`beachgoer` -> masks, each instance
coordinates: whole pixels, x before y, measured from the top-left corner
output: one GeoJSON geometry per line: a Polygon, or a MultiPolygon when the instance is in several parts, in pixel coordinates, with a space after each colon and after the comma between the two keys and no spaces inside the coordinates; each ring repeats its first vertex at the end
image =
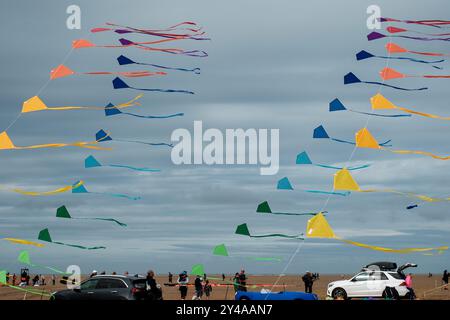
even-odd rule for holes
{"type": "Polygon", "coordinates": [[[236,273],[233,279],[233,283],[234,289],[235,292],[239,291],[239,273],[236,273]]]}
{"type": "Polygon", "coordinates": [[[124,276],[128,277],[129,276],[129,272],[127,271],[125,271],[124,274],[124,276]]]}
{"type": "Polygon", "coordinates": [[[16,284],[17,277],[15,273],[14,272],[12,279],[13,282],[12,283],[13,286],[17,285],[16,284]]]}
{"type": "Polygon", "coordinates": [[[247,291],[246,282],[247,278],[245,274],[245,270],[242,269],[239,275],[239,291],[247,291]]]}
{"type": "Polygon", "coordinates": [[[222,281],[225,281],[226,276],[224,275],[226,274],[222,273],[222,281]]]}
{"type": "Polygon", "coordinates": [[[179,288],[181,299],[181,300],[185,300],[186,296],[187,296],[188,288],[189,278],[187,274],[187,271],[183,271],[179,276],[177,282],[179,284],[179,288]]]}
{"type": "Polygon", "coordinates": [[[97,271],[95,270],[93,270],[90,276],[90,278],[91,278],[97,275],[97,271]]]}
{"type": "Polygon", "coordinates": [[[171,283],[173,282],[173,274],[170,272],[169,271],[168,278],[168,282],[171,283]]]}
{"type": "Polygon", "coordinates": [[[211,292],[212,292],[212,287],[210,283],[209,284],[209,280],[207,280],[205,281],[204,290],[203,288],[206,298],[206,300],[209,300],[211,292]]]}
{"type": "Polygon", "coordinates": [[[41,285],[45,286],[46,285],[45,280],[45,276],[43,275],[40,276],[41,281],[41,285]]]}
{"type": "Polygon", "coordinates": [[[6,274],[6,283],[9,284],[10,277],[10,273],[8,271],[6,274]]]}
{"type": "Polygon", "coordinates": [[[314,280],[311,274],[312,273],[308,271],[303,275],[302,279],[304,283],[305,287],[305,292],[308,293],[312,293],[313,282],[314,280]]]}
{"type": "Polygon", "coordinates": [[[147,296],[149,300],[162,300],[162,292],[160,288],[159,289],[155,279],[155,274],[153,270],[149,270],[147,273],[146,282],[146,286],[147,296]]]}
{"type": "Polygon", "coordinates": [[[56,277],[53,273],[51,277],[52,283],[52,285],[55,286],[56,284],[56,277]]]}
{"type": "Polygon", "coordinates": [[[444,290],[448,290],[449,274],[447,270],[444,270],[444,271],[443,275],[442,280],[444,284],[445,285],[444,290]]]}
{"type": "Polygon", "coordinates": [[[410,300],[414,300],[416,297],[415,293],[413,289],[412,274],[410,273],[406,276],[405,281],[405,283],[407,288],[409,291],[409,298],[410,300]]]}
{"type": "Polygon", "coordinates": [[[199,276],[201,275],[197,275],[194,283],[195,291],[195,299],[197,300],[201,300],[203,293],[203,289],[202,278],[199,276]]]}

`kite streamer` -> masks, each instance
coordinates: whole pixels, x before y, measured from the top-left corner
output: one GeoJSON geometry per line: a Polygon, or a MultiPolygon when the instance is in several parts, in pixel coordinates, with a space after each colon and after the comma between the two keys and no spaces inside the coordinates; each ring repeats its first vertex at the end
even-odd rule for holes
{"type": "Polygon", "coordinates": [[[330,112],[341,111],[348,111],[361,114],[373,116],[384,117],[396,117],[394,118],[401,117],[411,117],[410,113],[407,115],[401,114],[387,115],[383,114],[371,113],[353,110],[345,107],[342,102],[338,99],[337,98],[330,102],[329,106],[329,110],[330,112]]]}
{"type": "Polygon", "coordinates": [[[368,35],[367,36],[368,41],[371,41],[384,38],[389,37],[389,38],[394,37],[407,39],[425,41],[450,41],[450,37],[442,38],[419,37],[400,35],[385,35],[378,32],[373,32],[368,35]]]}
{"type": "Polygon", "coordinates": [[[116,89],[130,89],[144,91],[154,92],[173,93],[175,93],[194,94],[194,92],[185,90],[169,89],[164,89],[146,88],[142,88],[132,87],[127,84],[121,79],[117,76],[113,81],[113,88],[116,89]]]}
{"type": "Polygon", "coordinates": [[[417,154],[422,155],[429,156],[435,159],[442,160],[449,160],[450,156],[440,156],[433,154],[429,152],[422,151],[402,150],[392,150],[382,147],[372,135],[367,128],[361,128],[355,135],[356,146],[362,148],[380,149],[389,151],[393,153],[404,154],[417,154]]]}
{"type": "Polygon", "coordinates": [[[398,57],[384,56],[380,56],[374,55],[366,51],[362,50],[356,54],[356,57],[358,61],[363,60],[370,58],[390,59],[391,60],[403,60],[408,61],[425,64],[429,64],[434,68],[440,70],[444,68],[437,66],[431,64],[443,63],[445,60],[428,61],[411,58],[405,57],[398,57]]]}
{"type": "Polygon", "coordinates": [[[134,78],[138,77],[159,76],[163,76],[168,74],[164,72],[137,71],[127,72],[76,72],[67,67],[68,66],[60,65],[59,66],[51,70],[50,75],[50,79],[52,80],[73,75],[121,75],[119,76],[134,78]]]}
{"type": "MultiPolygon", "coordinates": [[[[39,111],[50,110],[56,110],[54,111],[63,110],[78,110],[82,109],[99,110],[103,110],[105,107],[85,106],[67,106],[49,107],[43,102],[39,96],[34,96],[23,103],[23,105],[21,113],[27,113],[39,111]]],[[[140,106],[140,103],[136,101],[144,95],[140,94],[133,99],[124,103],[114,106],[115,109],[119,109],[124,108],[135,106],[140,106]]]]}
{"type": "Polygon", "coordinates": [[[74,184],[72,188],[72,193],[77,194],[85,194],[87,193],[92,194],[107,195],[112,197],[125,198],[131,200],[138,200],[142,198],[138,196],[131,196],[124,194],[107,193],[99,192],[92,192],[88,191],[84,185],[85,184],[77,185],[80,183],[78,182],[74,184]]]}
{"type": "Polygon", "coordinates": [[[136,171],[147,172],[158,172],[162,171],[160,169],[140,168],[124,165],[118,165],[114,164],[104,165],[99,162],[94,156],[91,155],[86,158],[84,162],[85,164],[85,168],[102,167],[124,168],[136,171]]]}
{"type": "Polygon", "coordinates": [[[71,219],[90,220],[97,220],[114,222],[120,226],[125,227],[128,225],[115,219],[111,218],[99,218],[95,217],[91,218],[85,217],[75,217],[75,218],[70,215],[66,207],[66,206],[63,205],[57,209],[56,216],[56,217],[61,218],[71,219]]]}
{"type": "Polygon", "coordinates": [[[156,68],[170,70],[174,70],[188,72],[192,72],[196,74],[200,74],[200,68],[194,68],[192,69],[180,68],[163,66],[155,64],[146,63],[136,62],[125,56],[122,55],[117,58],[118,63],[121,65],[126,65],[135,64],[140,65],[151,66],[156,68]]]}
{"type": "MultiPolygon", "coordinates": [[[[71,191],[73,187],[72,185],[68,185],[54,190],[42,192],[37,192],[27,191],[20,189],[14,188],[16,189],[12,189],[13,192],[19,193],[23,195],[34,196],[46,196],[53,195],[61,193],[63,193],[71,191]]],[[[76,187],[78,187],[82,185],[83,183],[81,180],[76,187]]]]}
{"type": "Polygon", "coordinates": [[[39,243],[27,240],[14,238],[3,238],[2,240],[8,241],[12,243],[26,245],[31,245],[37,247],[43,247],[46,245],[39,243]]]}
{"type": "Polygon", "coordinates": [[[272,212],[272,211],[267,201],[264,201],[258,205],[256,212],[258,213],[269,214],[281,215],[296,216],[300,216],[311,215],[313,216],[317,214],[317,212],[298,213],[294,213],[276,212],[272,212]]]}
{"type": "Polygon", "coordinates": [[[24,250],[20,252],[17,260],[22,263],[33,267],[44,268],[53,271],[57,273],[66,275],[69,274],[69,273],[62,271],[52,267],[39,265],[31,263],[29,252],[25,250],[24,250]]]}
{"type": "Polygon", "coordinates": [[[202,27],[197,27],[197,24],[193,22],[183,22],[174,26],[164,29],[154,30],[156,29],[141,29],[110,23],[105,24],[114,27],[118,27],[122,29],[108,28],[97,28],[91,29],[91,32],[96,33],[98,32],[113,31],[118,34],[125,34],[134,33],[143,34],[160,37],[166,38],[181,39],[204,40],[211,40],[208,38],[204,38],[198,37],[205,34],[205,32],[201,31],[202,27]],[[186,30],[191,32],[189,33],[182,34],[176,33],[166,33],[172,31],[176,31],[179,30],[186,30]],[[190,26],[186,28],[179,28],[182,26],[190,26]]]}
{"type": "MultiPolygon", "coordinates": [[[[114,139],[114,141],[124,142],[131,143],[135,143],[148,145],[153,146],[166,146],[172,148],[173,146],[172,144],[164,143],[153,143],[138,141],[132,140],[114,139]]],[[[96,133],[96,139],[100,142],[111,141],[113,140],[109,134],[110,133],[107,133],[102,129],[96,133]]]]}
{"type": "Polygon", "coordinates": [[[392,18],[382,17],[378,19],[381,22],[397,22],[409,24],[415,24],[434,27],[441,28],[441,26],[449,25],[450,21],[446,20],[401,20],[392,18]]]}
{"type": "MultiPolygon", "coordinates": [[[[225,256],[228,257],[229,255],[227,247],[226,248],[225,244],[220,244],[216,246],[215,246],[213,250],[213,255],[221,256],[225,256]]],[[[281,258],[267,257],[245,257],[248,259],[256,261],[272,261],[281,262],[282,260],[281,258]]]]}
{"type": "Polygon", "coordinates": [[[103,246],[87,247],[79,245],[69,244],[61,242],[52,241],[52,239],[50,235],[48,228],[44,229],[39,232],[38,239],[42,241],[49,242],[55,244],[67,246],[81,249],[90,250],[105,249],[107,248],[103,246]]]}
{"type": "MultiPolygon", "coordinates": [[[[283,177],[285,178],[280,179],[277,184],[277,190],[294,190],[288,178],[287,177],[283,177]]],[[[305,192],[319,194],[335,195],[342,196],[346,196],[350,195],[350,192],[331,192],[315,190],[304,190],[305,192]]]]}
{"type": "Polygon", "coordinates": [[[253,238],[258,238],[275,237],[279,237],[293,239],[304,240],[302,237],[303,234],[295,235],[288,235],[276,233],[277,234],[257,235],[251,235],[251,234],[246,223],[243,224],[239,225],[238,225],[236,229],[235,234],[247,236],[253,238]]]}
{"type": "Polygon", "coordinates": [[[15,146],[14,144],[8,135],[6,131],[0,132],[0,150],[10,150],[14,149],[19,150],[28,149],[51,148],[55,148],[66,147],[70,146],[89,149],[102,150],[111,150],[111,148],[105,148],[94,145],[99,141],[85,142],[63,143],[41,144],[42,145],[21,146],[15,146]]]}
{"type": "Polygon", "coordinates": [[[376,110],[383,109],[396,109],[409,113],[417,115],[436,119],[445,120],[450,120],[450,117],[444,117],[432,114],[420,112],[409,109],[402,107],[400,107],[394,104],[382,95],[379,93],[370,98],[372,109],[376,110]]]}
{"type": "Polygon", "coordinates": [[[110,116],[123,114],[124,115],[132,116],[140,118],[149,119],[166,119],[180,116],[184,116],[184,113],[178,113],[169,115],[157,116],[144,116],[136,114],[125,112],[120,111],[120,109],[116,108],[113,104],[109,103],[104,109],[105,113],[105,116],[110,116]]]}
{"type": "Polygon", "coordinates": [[[360,83],[377,85],[382,86],[383,86],[399,90],[408,91],[420,91],[429,89],[427,87],[415,88],[406,88],[389,85],[381,82],[368,81],[364,81],[360,80],[357,76],[350,72],[344,76],[344,83],[345,85],[350,84],[360,83]]]}
{"type": "Polygon", "coordinates": [[[426,52],[412,51],[404,48],[394,43],[389,42],[391,43],[387,43],[385,47],[387,51],[391,54],[402,53],[409,53],[419,55],[442,57],[446,56],[450,56],[450,54],[437,53],[433,52],[426,52]]]}
{"type": "Polygon", "coordinates": [[[387,248],[376,246],[369,245],[337,237],[328,222],[323,215],[320,213],[309,220],[307,224],[306,233],[306,238],[318,238],[335,239],[351,245],[369,249],[379,251],[390,253],[401,253],[426,252],[434,251],[443,252],[443,250],[447,250],[449,246],[444,246],[433,248],[413,248],[395,249],[387,248]]]}
{"type": "MultiPolygon", "coordinates": [[[[313,134],[313,138],[316,139],[330,139],[337,142],[349,144],[354,145],[357,143],[349,141],[333,138],[330,137],[322,125],[321,125],[314,129],[313,134]]],[[[392,146],[388,144],[392,141],[390,140],[388,140],[380,144],[380,146],[392,146]]]]}
{"type": "Polygon", "coordinates": [[[446,79],[450,79],[450,75],[414,75],[404,74],[399,72],[394,69],[390,68],[383,68],[380,72],[380,77],[384,80],[388,80],[404,78],[429,78],[440,79],[438,78],[446,79]]]}
{"type": "Polygon", "coordinates": [[[417,194],[410,192],[403,192],[392,189],[370,189],[362,190],[359,185],[354,179],[351,174],[346,168],[340,170],[334,174],[334,178],[333,187],[334,190],[348,191],[352,191],[365,193],[380,192],[385,192],[403,195],[408,197],[417,198],[423,201],[430,202],[435,202],[450,201],[450,198],[433,198],[428,196],[417,194]]]}
{"type": "MultiPolygon", "coordinates": [[[[296,164],[299,165],[313,165],[324,168],[333,169],[340,170],[338,169],[343,169],[343,167],[332,166],[328,165],[318,164],[313,163],[310,158],[306,151],[302,151],[304,152],[299,153],[296,158],[296,164]]],[[[355,170],[364,169],[370,167],[370,164],[365,164],[367,165],[363,165],[351,167],[346,168],[349,170],[355,170]]]]}

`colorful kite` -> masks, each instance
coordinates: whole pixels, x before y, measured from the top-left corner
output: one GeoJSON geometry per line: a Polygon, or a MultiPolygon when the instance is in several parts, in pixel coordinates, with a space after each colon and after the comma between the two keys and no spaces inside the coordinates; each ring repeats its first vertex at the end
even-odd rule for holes
{"type": "Polygon", "coordinates": [[[444,56],[450,56],[450,54],[437,53],[431,52],[424,52],[414,51],[408,50],[394,43],[390,43],[392,42],[388,43],[385,45],[387,51],[392,54],[399,53],[408,53],[420,55],[431,56],[443,57],[444,56]]]}
{"type": "Polygon", "coordinates": [[[52,241],[52,239],[50,235],[48,228],[44,229],[39,232],[38,239],[42,241],[49,242],[55,244],[67,246],[76,248],[90,250],[105,249],[107,248],[103,246],[87,247],[79,245],[69,244],[64,243],[60,242],[52,241]]]}
{"type": "Polygon", "coordinates": [[[360,83],[377,85],[382,86],[383,86],[399,90],[408,91],[420,91],[429,89],[427,87],[415,88],[412,89],[408,88],[404,88],[390,85],[380,82],[368,81],[364,81],[360,80],[357,76],[350,72],[344,76],[344,83],[345,85],[350,84],[360,83]]]}
{"type": "Polygon", "coordinates": [[[80,184],[80,182],[76,182],[73,186],[72,189],[72,193],[75,194],[85,194],[87,193],[92,194],[105,195],[113,197],[124,198],[131,200],[138,200],[142,198],[138,196],[137,197],[124,194],[107,193],[101,192],[91,192],[87,190],[84,184],[80,184]]]}
{"type": "Polygon", "coordinates": [[[385,35],[378,32],[371,32],[371,33],[367,35],[368,42],[369,41],[371,41],[384,38],[389,37],[389,38],[394,37],[407,39],[425,41],[450,41],[450,37],[443,38],[423,37],[419,37],[400,35],[385,35]]]}
{"type": "Polygon", "coordinates": [[[247,236],[253,238],[257,238],[276,237],[288,238],[293,239],[304,240],[302,237],[303,234],[295,235],[288,235],[276,233],[277,234],[257,235],[251,235],[251,234],[246,223],[243,224],[239,225],[238,225],[236,229],[235,234],[247,236]]]}
{"type": "Polygon", "coordinates": [[[67,67],[68,66],[60,65],[50,71],[50,79],[52,80],[73,75],[119,75],[125,77],[129,77],[134,78],[138,77],[159,76],[163,76],[168,74],[164,72],[137,71],[127,72],[76,72],[67,67]]]}
{"type": "Polygon", "coordinates": [[[61,271],[55,268],[47,266],[39,265],[31,263],[29,252],[25,250],[24,250],[20,252],[17,260],[20,262],[29,266],[47,269],[57,273],[66,275],[67,273],[63,271],[61,271]]]}
{"type": "Polygon", "coordinates": [[[442,70],[444,68],[437,66],[431,64],[443,63],[446,60],[441,60],[431,61],[421,60],[405,57],[398,57],[384,56],[380,56],[374,55],[366,51],[362,50],[356,54],[356,58],[358,61],[367,59],[372,58],[386,59],[393,60],[403,60],[408,61],[425,64],[430,64],[433,68],[442,70]]]}
{"type": "Polygon", "coordinates": [[[436,119],[445,120],[450,120],[450,117],[444,117],[432,114],[420,112],[409,109],[402,107],[397,106],[390,101],[381,94],[379,93],[370,98],[372,109],[376,110],[389,109],[396,109],[409,113],[417,115],[436,119]]]}
{"type": "Polygon", "coordinates": [[[120,111],[120,109],[116,108],[113,104],[109,103],[104,109],[105,113],[105,116],[124,115],[132,116],[140,118],[149,119],[166,119],[180,116],[184,116],[184,113],[179,113],[167,115],[157,116],[144,116],[136,114],[125,112],[120,111]]]}
{"type": "MultiPolygon", "coordinates": [[[[21,113],[27,113],[39,111],[50,110],[56,110],[54,111],[63,110],[78,110],[82,109],[99,110],[103,110],[105,107],[85,106],[69,106],[49,107],[43,102],[39,96],[34,96],[23,103],[23,105],[21,113]]],[[[136,101],[144,95],[140,94],[133,99],[127,102],[114,106],[115,109],[119,109],[124,108],[135,106],[140,106],[140,103],[136,101]]]]}
{"type": "Polygon", "coordinates": [[[384,80],[388,80],[404,78],[435,78],[433,79],[443,78],[450,79],[450,75],[414,75],[404,74],[397,71],[391,68],[383,68],[380,72],[380,77],[384,80]]]}
{"type": "Polygon", "coordinates": [[[407,32],[425,35],[430,36],[450,36],[450,33],[427,33],[411,30],[406,29],[392,26],[390,26],[386,27],[386,29],[389,33],[393,34],[407,32]]]}
{"type": "Polygon", "coordinates": [[[14,238],[4,238],[0,240],[2,240],[9,241],[10,243],[26,245],[31,245],[37,247],[43,247],[46,245],[39,243],[27,240],[14,238]]]}
{"type": "MultiPolygon", "coordinates": [[[[166,146],[172,148],[173,146],[172,144],[164,143],[152,143],[139,141],[133,140],[114,139],[114,141],[116,141],[130,143],[135,143],[153,146],[166,146]]],[[[97,141],[102,142],[111,141],[113,140],[109,134],[110,133],[107,133],[102,129],[96,133],[96,137],[97,141]]]]}
{"type": "MultiPolygon", "coordinates": [[[[294,190],[293,186],[292,185],[287,177],[283,177],[285,178],[280,179],[277,184],[277,190],[294,190]]],[[[314,190],[304,190],[305,192],[318,194],[337,195],[342,196],[346,196],[350,195],[350,192],[336,192],[332,191],[330,192],[326,191],[314,190]]]]}
{"type": "Polygon", "coordinates": [[[390,253],[401,253],[426,252],[435,251],[442,252],[448,249],[448,246],[444,246],[433,248],[414,248],[394,249],[375,246],[365,244],[344,239],[337,237],[331,227],[328,223],[323,214],[319,213],[319,214],[309,220],[307,224],[306,233],[306,238],[320,238],[333,239],[341,241],[348,244],[369,249],[379,251],[390,253]]]}
{"type": "MultiPolygon", "coordinates": [[[[312,165],[324,168],[333,169],[334,169],[338,170],[343,168],[344,167],[340,167],[327,165],[313,163],[310,158],[306,151],[302,151],[304,152],[299,153],[296,158],[296,164],[299,165],[312,165]]],[[[356,166],[352,167],[348,167],[348,170],[357,170],[366,168],[370,167],[370,163],[365,165],[356,166]]]]}
{"type": "Polygon", "coordinates": [[[333,187],[334,190],[360,192],[364,193],[381,192],[385,192],[397,194],[420,199],[420,200],[428,202],[435,202],[450,201],[450,197],[448,198],[434,198],[427,196],[413,193],[409,192],[403,192],[392,189],[368,189],[362,190],[359,185],[354,179],[351,174],[346,168],[340,170],[334,174],[334,178],[333,187]]]}
{"type": "Polygon", "coordinates": [[[374,113],[370,113],[359,111],[353,110],[345,107],[342,102],[338,99],[337,98],[330,102],[329,106],[329,110],[330,112],[341,111],[348,111],[352,112],[371,116],[386,117],[411,117],[411,115],[398,114],[390,115],[380,114],[374,113]]]}
{"type": "MultiPolygon", "coordinates": [[[[316,139],[330,139],[337,142],[349,144],[353,145],[357,145],[356,144],[355,142],[339,139],[334,138],[330,137],[322,125],[321,125],[314,129],[313,134],[313,138],[316,139]]],[[[388,144],[392,141],[390,140],[388,140],[380,144],[380,146],[392,146],[388,144]]]]}
{"type": "Polygon", "coordinates": [[[62,143],[43,144],[39,145],[23,146],[15,146],[14,144],[8,135],[6,131],[0,132],[0,150],[10,150],[14,149],[19,150],[27,149],[50,148],[55,148],[66,147],[70,146],[89,149],[102,150],[111,150],[111,148],[105,148],[97,146],[98,141],[86,142],[62,143]]]}
{"type": "Polygon", "coordinates": [[[180,68],[163,66],[155,64],[146,63],[136,62],[122,55],[117,58],[119,65],[128,65],[132,64],[150,66],[161,69],[172,70],[182,71],[187,72],[192,72],[196,74],[200,74],[200,68],[194,68],[192,69],[180,68]]]}
{"type": "Polygon", "coordinates": [[[433,157],[431,158],[442,160],[449,160],[450,156],[440,156],[433,154],[429,152],[420,151],[402,150],[392,150],[382,147],[372,135],[367,128],[361,128],[355,135],[355,143],[357,147],[362,148],[367,148],[376,149],[387,150],[393,153],[404,154],[418,154],[433,157]]]}
{"type": "Polygon", "coordinates": [[[191,273],[193,275],[200,276],[204,276],[205,272],[204,270],[204,266],[201,264],[196,264],[192,266],[191,273]]]}
{"type": "Polygon", "coordinates": [[[120,165],[112,164],[104,165],[99,162],[94,156],[90,155],[85,159],[84,164],[85,168],[104,167],[124,168],[136,171],[147,172],[158,172],[162,171],[160,169],[140,168],[124,165],[120,165]]]}
{"type": "Polygon", "coordinates": [[[300,216],[311,215],[313,216],[317,214],[316,212],[298,213],[294,213],[276,212],[272,212],[272,211],[267,201],[264,201],[258,205],[256,212],[259,213],[268,214],[281,215],[296,216],[300,216]]]}
{"type": "Polygon", "coordinates": [[[185,90],[169,89],[164,89],[146,88],[142,88],[132,87],[127,84],[121,79],[117,76],[113,81],[113,88],[116,89],[130,89],[144,91],[154,92],[173,93],[175,93],[194,94],[194,92],[185,90]]]}
{"type": "Polygon", "coordinates": [[[86,220],[97,220],[114,222],[120,226],[125,227],[128,225],[115,219],[111,218],[102,218],[92,217],[94,218],[88,217],[75,217],[75,218],[70,215],[66,207],[67,206],[62,205],[64,206],[59,207],[56,212],[56,217],[59,218],[73,219],[86,220]]]}

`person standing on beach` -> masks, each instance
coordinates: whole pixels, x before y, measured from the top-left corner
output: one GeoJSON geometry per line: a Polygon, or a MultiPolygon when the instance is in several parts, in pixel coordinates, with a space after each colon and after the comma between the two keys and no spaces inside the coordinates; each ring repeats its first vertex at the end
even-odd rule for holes
{"type": "Polygon", "coordinates": [[[209,300],[211,292],[212,292],[212,287],[210,283],[209,284],[209,280],[207,280],[205,281],[204,290],[203,288],[206,298],[206,300],[209,300]]]}
{"type": "Polygon", "coordinates": [[[53,273],[51,277],[52,283],[52,285],[55,286],[56,284],[56,277],[53,273]]]}
{"type": "Polygon", "coordinates": [[[314,281],[312,276],[311,272],[307,271],[303,276],[302,279],[304,283],[305,287],[305,293],[312,293],[313,281],[314,281]]]}
{"type": "Polygon", "coordinates": [[[224,275],[226,274],[222,273],[222,281],[225,281],[226,276],[224,275]]]}
{"type": "Polygon", "coordinates": [[[185,300],[186,296],[187,296],[189,279],[187,273],[187,271],[183,271],[179,276],[177,282],[179,284],[179,288],[181,299],[181,300],[185,300]]]}
{"type": "Polygon", "coordinates": [[[442,280],[444,284],[445,285],[444,290],[448,290],[448,288],[449,274],[447,270],[444,270],[444,271],[443,275],[442,280]]]}
{"type": "Polygon", "coordinates": [[[148,295],[149,300],[162,300],[162,292],[158,287],[155,278],[155,274],[153,270],[149,270],[147,274],[146,281],[146,288],[148,295]]]}
{"type": "Polygon", "coordinates": [[[170,272],[169,271],[168,278],[168,282],[171,283],[173,282],[173,274],[170,272]]]}
{"type": "Polygon", "coordinates": [[[17,277],[15,273],[14,272],[12,279],[12,285],[15,286],[16,284],[17,277]]]}
{"type": "Polygon", "coordinates": [[[410,272],[406,277],[405,279],[405,283],[407,288],[409,291],[409,298],[410,300],[414,300],[416,297],[414,290],[413,291],[412,275],[410,272]]]}
{"type": "Polygon", "coordinates": [[[197,275],[194,283],[195,289],[195,299],[197,300],[201,300],[203,293],[203,287],[202,278],[199,276],[201,275],[197,275]]]}
{"type": "Polygon", "coordinates": [[[239,291],[247,291],[246,282],[247,278],[245,274],[245,270],[242,269],[239,275],[239,291]]]}
{"type": "Polygon", "coordinates": [[[235,294],[238,290],[239,292],[239,273],[236,273],[233,279],[233,283],[235,294]]]}

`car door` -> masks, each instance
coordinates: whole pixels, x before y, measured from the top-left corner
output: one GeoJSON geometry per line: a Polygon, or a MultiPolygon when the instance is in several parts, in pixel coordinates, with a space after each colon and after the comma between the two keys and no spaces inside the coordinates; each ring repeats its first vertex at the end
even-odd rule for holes
{"type": "Polygon", "coordinates": [[[361,272],[352,278],[346,286],[345,289],[347,293],[347,296],[352,297],[356,297],[367,296],[368,292],[368,288],[369,272],[361,272]]]}
{"type": "Polygon", "coordinates": [[[384,272],[378,271],[373,271],[369,273],[369,274],[367,282],[367,289],[365,293],[364,291],[364,296],[369,297],[381,297],[385,288],[386,287],[388,282],[388,278],[385,274],[384,272]]]}
{"type": "Polygon", "coordinates": [[[95,291],[95,300],[121,300],[129,298],[129,290],[127,285],[124,281],[120,279],[110,278],[101,278],[97,284],[95,291]]]}
{"type": "Polygon", "coordinates": [[[81,284],[79,289],[75,289],[74,288],[72,297],[73,296],[75,300],[91,300],[95,299],[95,289],[97,285],[99,280],[97,279],[89,279],[81,284]]]}

